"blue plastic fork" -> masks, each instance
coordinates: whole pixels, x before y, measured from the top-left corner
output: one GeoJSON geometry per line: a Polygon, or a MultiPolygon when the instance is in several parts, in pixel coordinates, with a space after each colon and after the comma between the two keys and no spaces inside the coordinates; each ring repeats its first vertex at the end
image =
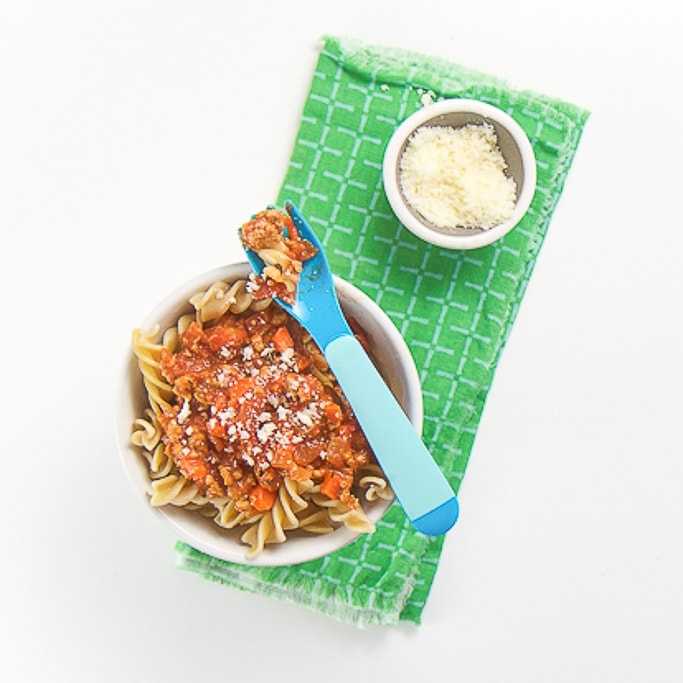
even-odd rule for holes
{"type": "MultiPolygon", "coordinates": [[[[292,306],[276,298],[278,303],[303,325],[319,346],[345,395],[386,477],[412,525],[419,531],[430,536],[442,535],[455,524],[459,513],[459,504],[452,489],[418,434],[351,330],[340,308],[333,282],[333,278],[321,243],[295,205],[289,201],[284,204],[302,238],[312,243],[318,250],[314,257],[304,262],[295,302],[292,306]]],[[[260,275],[265,265],[254,251],[245,249],[249,261],[255,273],[260,275]]]]}

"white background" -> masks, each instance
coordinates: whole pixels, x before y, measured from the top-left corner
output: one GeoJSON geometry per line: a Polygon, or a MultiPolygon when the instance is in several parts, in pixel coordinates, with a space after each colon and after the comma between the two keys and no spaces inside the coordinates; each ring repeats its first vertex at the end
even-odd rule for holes
{"type": "Polygon", "coordinates": [[[0,486],[0,677],[7,681],[154,681],[251,680],[400,681],[448,679],[467,682],[530,681],[681,681],[680,639],[683,623],[682,278],[682,226],[681,23],[672,0],[551,4],[544,0],[469,2],[275,1],[229,2],[23,2],[4,2],[0,11],[0,277],[2,281],[0,486]],[[422,627],[361,630],[290,605],[210,583],[174,567],[174,537],[136,501],[117,457],[113,424],[116,387],[130,331],[169,289],[210,268],[241,259],[233,227],[275,197],[284,174],[321,38],[325,32],[429,53],[509,79],[515,87],[535,89],[591,109],[591,118],[493,386],[460,496],[463,516],[447,541],[422,627]]]}

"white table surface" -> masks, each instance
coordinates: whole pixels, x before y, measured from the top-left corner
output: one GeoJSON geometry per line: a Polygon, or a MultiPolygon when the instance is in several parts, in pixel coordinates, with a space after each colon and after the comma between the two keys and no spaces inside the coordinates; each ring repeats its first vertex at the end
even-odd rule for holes
{"type": "Polygon", "coordinates": [[[210,2],[26,2],[0,8],[0,197],[2,308],[1,444],[0,677],[3,681],[141,681],[262,680],[389,681],[435,680],[439,671],[453,671],[452,680],[481,683],[507,681],[683,681],[683,601],[682,276],[683,127],[680,122],[681,23],[673,2],[469,2],[210,2]],[[326,32],[421,51],[507,78],[517,87],[534,89],[586,107],[593,112],[491,391],[460,496],[463,516],[447,541],[422,626],[361,630],[294,606],[219,586],[174,568],[173,535],[138,504],[119,463],[113,429],[115,390],[130,330],[167,291],[195,274],[241,258],[233,228],[245,217],[273,200],[283,177],[321,37],[326,32]]]}

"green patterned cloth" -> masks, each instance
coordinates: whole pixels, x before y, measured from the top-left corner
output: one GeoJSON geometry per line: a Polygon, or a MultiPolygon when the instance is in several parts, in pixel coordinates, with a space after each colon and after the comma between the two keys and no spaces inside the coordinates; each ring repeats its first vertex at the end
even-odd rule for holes
{"type": "MultiPolygon", "coordinates": [[[[423,438],[457,492],[464,475],[494,371],[516,315],[579,142],[589,112],[536,93],[515,90],[500,79],[427,56],[330,37],[324,40],[287,172],[277,203],[294,200],[324,243],[333,272],[364,290],[387,312],[405,338],[421,373],[425,409],[423,438]],[[389,207],[381,182],[382,153],[396,125],[428,101],[453,97],[474,98],[494,105],[510,113],[529,135],[537,158],[538,186],[530,210],[515,230],[490,247],[464,252],[446,250],[421,242],[399,224],[389,207]]],[[[392,625],[404,620],[418,625],[437,571],[444,537],[430,539],[412,530],[399,506],[394,504],[373,535],[365,536],[336,553],[306,564],[269,568],[242,566],[211,558],[180,542],[177,546],[178,566],[237,588],[276,596],[361,626],[373,624],[392,625]]]]}

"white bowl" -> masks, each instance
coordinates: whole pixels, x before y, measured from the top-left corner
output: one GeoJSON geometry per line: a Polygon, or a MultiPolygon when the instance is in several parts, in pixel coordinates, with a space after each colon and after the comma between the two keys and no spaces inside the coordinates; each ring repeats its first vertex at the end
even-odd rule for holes
{"type": "MultiPolygon", "coordinates": [[[[253,560],[245,560],[246,546],[238,539],[244,530],[225,530],[197,513],[169,505],[158,509],[149,504],[149,479],[147,465],[139,449],[131,443],[131,429],[135,419],[143,415],[148,400],[132,349],[127,355],[118,400],[116,423],[118,446],[123,465],[138,497],[149,511],[170,527],[177,537],[197,549],[217,558],[243,564],[266,566],[293,564],[315,559],[341,548],[357,538],[357,534],[343,527],[323,536],[301,532],[290,532],[285,543],[269,545],[253,560]]],[[[420,380],[412,357],[403,339],[387,315],[368,297],[348,282],[335,277],[335,286],[343,309],[348,317],[354,318],[365,332],[379,370],[418,432],[422,430],[423,408],[420,380]]],[[[139,326],[143,331],[159,324],[162,330],[174,324],[180,315],[194,310],[188,302],[193,295],[204,290],[217,280],[230,282],[247,277],[250,271],[248,263],[237,263],[204,273],[181,286],[159,303],[139,326]]],[[[392,502],[380,501],[370,505],[364,501],[363,506],[372,521],[378,521],[392,502]]]]}
{"type": "Polygon", "coordinates": [[[383,181],[386,194],[393,211],[402,224],[414,234],[424,240],[439,246],[452,249],[472,249],[488,245],[504,236],[516,226],[529,208],[536,186],[536,162],[532,146],[524,131],[514,119],[498,108],[479,101],[467,99],[447,99],[424,107],[405,119],[394,132],[386,148],[383,163],[383,181]],[[426,126],[450,126],[456,128],[470,124],[491,123],[497,135],[500,150],[508,165],[509,174],[515,181],[518,189],[513,215],[507,220],[487,229],[471,228],[441,228],[429,222],[408,203],[401,190],[399,178],[399,164],[409,139],[417,129],[426,126]]]}

